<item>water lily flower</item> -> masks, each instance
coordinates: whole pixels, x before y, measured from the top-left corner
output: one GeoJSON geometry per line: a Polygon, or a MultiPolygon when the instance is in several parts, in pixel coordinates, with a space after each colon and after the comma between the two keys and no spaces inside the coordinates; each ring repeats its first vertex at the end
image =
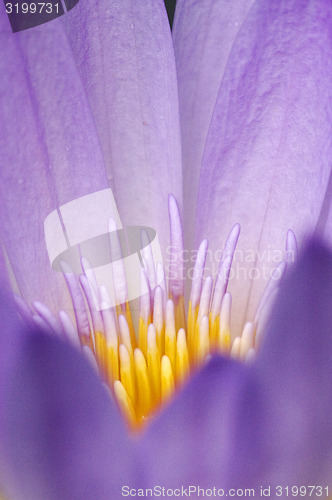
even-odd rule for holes
{"type": "Polygon", "coordinates": [[[175,56],[163,3],[154,0],[113,2],[101,0],[80,3],[62,18],[13,36],[3,9],[0,16],[2,43],[0,47],[1,151],[1,202],[0,223],[3,253],[0,264],[3,289],[14,288],[22,322],[5,292],[0,296],[3,326],[0,338],[0,480],[9,498],[48,499],[114,498],[149,495],[164,488],[163,496],[242,496],[248,487],[258,496],[269,490],[269,496],[328,496],[331,476],[331,304],[332,256],[320,243],[311,243],[280,286],[288,262],[273,257],[286,246],[288,260],[298,252],[293,228],[302,246],[304,234],[319,232],[328,239],[331,216],[331,33],[332,8],[328,1],[244,2],[178,1],[173,35],[175,56]],[[116,233],[118,209],[123,226],[145,226],[157,229],[166,264],[170,259],[168,291],[165,270],[153,257],[151,242],[142,249],[141,294],[136,336],[128,302],[128,290],[121,258],[111,264],[117,308],[113,306],[107,290],[96,283],[93,271],[83,254],[81,278],[63,264],[64,276],[50,267],[50,247],[64,240],[68,247],[82,244],[82,233],[95,236],[102,226],[116,233]],[[189,303],[185,304],[184,248],[197,247],[189,303]],[[111,186],[116,205],[110,222],[106,204],[111,186]],[[45,228],[56,228],[45,244],[45,228]],[[180,127],[184,162],[181,169],[180,127]],[[170,252],[167,221],[170,217],[170,252]],[[204,277],[205,268],[215,276],[204,277]]]}

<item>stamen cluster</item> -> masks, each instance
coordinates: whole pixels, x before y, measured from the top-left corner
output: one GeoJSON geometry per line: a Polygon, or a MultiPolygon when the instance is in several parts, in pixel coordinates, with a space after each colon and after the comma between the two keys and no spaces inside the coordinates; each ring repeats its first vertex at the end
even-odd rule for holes
{"type": "MultiPolygon", "coordinates": [[[[169,204],[171,243],[171,277],[167,287],[164,269],[160,262],[155,263],[151,245],[147,245],[143,250],[140,284],[141,290],[138,319],[134,322],[128,299],[126,275],[122,259],[112,262],[113,288],[117,305],[113,307],[106,287],[98,285],[94,273],[86,259],[81,259],[83,273],[79,278],[64,264],[64,276],[71,296],[76,322],[75,326],[66,312],[59,312],[59,322],[43,303],[35,302],[34,307],[37,313],[30,318],[46,329],[60,333],[86,355],[107,385],[132,429],[137,429],[165,403],[171,398],[174,393],[212,354],[219,353],[246,361],[253,359],[261,340],[263,318],[270,307],[286,266],[284,260],[279,267],[279,280],[271,280],[263,295],[253,322],[246,323],[240,336],[234,337],[231,333],[231,312],[232,300],[227,288],[232,262],[240,231],[238,223],[233,227],[226,241],[215,280],[210,276],[204,277],[206,259],[208,247],[207,241],[203,240],[198,250],[195,263],[187,315],[185,310],[182,254],[183,255],[182,229],[177,205],[174,198],[170,196],[169,204]]],[[[296,252],[296,241],[293,233],[288,231],[286,248],[291,246],[296,252]]],[[[27,316],[27,306],[17,297],[17,303],[23,315],[27,316]]],[[[109,228],[117,228],[112,220],[109,228]]]]}

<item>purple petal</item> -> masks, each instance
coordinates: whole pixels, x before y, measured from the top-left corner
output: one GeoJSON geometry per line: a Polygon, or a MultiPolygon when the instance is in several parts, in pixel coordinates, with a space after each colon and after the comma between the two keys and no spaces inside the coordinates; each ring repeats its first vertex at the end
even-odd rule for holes
{"type": "MultiPolygon", "coordinates": [[[[18,317],[17,312],[12,301],[11,302],[2,285],[0,292],[1,327],[0,344],[0,414],[2,415],[5,407],[3,399],[3,393],[8,383],[8,374],[15,364],[18,350],[23,338],[23,326],[18,317]]],[[[3,429],[0,424],[0,442],[2,442],[3,436],[3,429]]]]}
{"type": "Polygon", "coordinates": [[[241,278],[231,284],[236,313],[234,324],[236,332],[246,320],[252,319],[263,289],[279,256],[273,252],[283,250],[287,231],[291,227],[301,242],[305,232],[313,232],[318,221],[331,169],[332,145],[332,86],[332,54],[331,50],[332,28],[332,4],[325,0],[318,5],[315,1],[302,2],[292,1],[287,3],[259,0],[250,11],[233,46],[219,93],[207,140],[200,181],[197,216],[197,240],[207,236],[212,253],[223,246],[227,233],[234,222],[240,222],[242,229],[234,271],[241,278]]]}
{"type": "MultiPolygon", "coordinates": [[[[183,390],[163,413],[151,425],[144,438],[141,451],[146,461],[147,472],[145,480],[147,484],[198,485],[202,487],[233,488],[255,488],[257,497],[260,486],[314,484],[327,485],[331,477],[332,426],[331,422],[332,404],[332,340],[331,332],[332,316],[332,254],[318,244],[311,244],[282,287],[257,363],[249,368],[226,359],[214,358],[183,390]]],[[[271,497],[275,497],[273,488],[271,497]]]]}
{"type": "Polygon", "coordinates": [[[132,465],[133,449],[130,443],[120,415],[106,392],[97,376],[79,353],[52,336],[34,332],[29,334],[21,349],[19,361],[6,385],[8,389],[5,399],[6,409],[1,423],[5,433],[4,444],[5,457],[10,476],[8,490],[13,498],[54,499],[73,499],[92,498],[105,499],[115,498],[122,485],[135,480],[138,473],[132,465]]]}
{"type": "Polygon", "coordinates": [[[331,479],[332,465],[331,455],[332,447],[332,429],[331,425],[332,403],[332,337],[331,333],[332,317],[332,253],[316,242],[311,242],[282,288],[266,331],[266,336],[255,370],[261,380],[263,389],[268,422],[272,438],[266,445],[272,456],[271,465],[273,469],[274,481],[282,481],[286,484],[294,477],[311,484],[322,484],[318,481],[327,481],[331,479]],[[284,456],[279,452],[284,449],[284,456]],[[316,479],[316,483],[309,482],[316,479]]]}
{"type": "Polygon", "coordinates": [[[183,259],[183,234],[181,220],[179,214],[179,209],[176,201],[172,195],[169,195],[168,205],[169,209],[170,231],[170,254],[171,258],[169,276],[169,292],[176,305],[180,297],[184,295],[184,282],[183,259]]]}
{"type": "MultiPolygon", "coordinates": [[[[248,387],[234,414],[233,441],[232,452],[229,457],[229,469],[228,484],[243,487],[255,487],[257,492],[259,485],[272,486],[272,498],[278,485],[285,487],[292,485],[331,485],[332,461],[332,338],[331,334],[332,316],[332,253],[318,243],[311,242],[281,287],[279,295],[267,327],[265,340],[256,362],[248,373],[254,384],[248,387]]],[[[308,488],[306,497],[310,497],[308,488]]]]}
{"type": "Polygon", "coordinates": [[[175,65],[170,31],[164,5],[162,0],[147,0],[136,2],[129,0],[116,1],[94,0],[89,2],[81,2],[64,18],[70,43],[87,93],[98,131],[110,184],[113,190],[123,224],[149,226],[157,230],[162,248],[166,248],[169,241],[167,197],[172,192],[181,206],[182,202],[182,185],[180,139],[175,65]]]}
{"type": "Polygon", "coordinates": [[[332,172],[331,172],[329,180],[325,194],[325,197],[323,202],[319,220],[317,226],[317,233],[322,237],[330,244],[332,240],[332,172]]]}
{"type": "MultiPolygon", "coordinates": [[[[68,308],[68,296],[62,276],[51,270],[44,234],[44,219],[60,206],[82,196],[107,188],[108,182],[94,122],[83,86],[77,72],[71,49],[62,28],[61,19],[12,35],[8,19],[3,8],[0,17],[0,28],[2,32],[0,54],[0,71],[2,76],[0,84],[0,148],[2,152],[0,193],[1,215],[1,227],[3,231],[3,242],[20,292],[28,303],[38,299],[43,301],[55,312],[62,308],[68,308]]],[[[88,215],[80,212],[81,225],[88,215]]],[[[58,228],[65,243],[65,238],[59,221],[58,228]]],[[[52,235],[56,241],[58,235],[52,235]]]]}
{"type": "Polygon", "coordinates": [[[6,479],[7,469],[7,465],[4,459],[4,452],[3,445],[6,433],[3,423],[3,417],[6,410],[6,402],[4,396],[5,391],[8,389],[8,381],[13,371],[13,367],[16,367],[18,363],[17,358],[19,349],[24,339],[24,329],[16,310],[13,301],[9,299],[9,284],[7,279],[4,259],[0,248],[0,274],[1,278],[0,297],[1,330],[0,339],[0,480],[2,487],[6,479]]]}
{"type": "Polygon", "coordinates": [[[208,130],[217,97],[218,91],[231,50],[240,29],[254,1],[234,0],[230,2],[223,0],[216,1],[212,0],[177,0],[173,30],[173,37],[178,79],[182,144],[183,157],[184,215],[185,237],[186,237],[185,248],[192,248],[195,230],[193,214],[196,208],[196,200],[202,159],[208,130]]]}
{"type": "MultiPolygon", "coordinates": [[[[5,259],[1,247],[0,248],[0,307],[1,323],[0,346],[0,414],[2,414],[4,408],[2,395],[7,383],[7,374],[13,365],[18,348],[22,339],[22,325],[19,319],[14,303],[10,298],[10,287],[6,267],[5,259]]],[[[0,427],[0,444],[3,438],[1,424],[0,427]]]]}
{"type": "Polygon", "coordinates": [[[147,431],[141,446],[141,455],[145,457],[147,474],[146,480],[149,485],[154,484],[185,485],[196,484],[207,487],[214,485],[220,487],[224,485],[229,473],[229,455],[232,447],[234,420],[234,409],[243,395],[242,391],[247,381],[246,375],[246,369],[239,364],[227,359],[214,358],[176,397],[170,406],[164,410],[147,431]]]}

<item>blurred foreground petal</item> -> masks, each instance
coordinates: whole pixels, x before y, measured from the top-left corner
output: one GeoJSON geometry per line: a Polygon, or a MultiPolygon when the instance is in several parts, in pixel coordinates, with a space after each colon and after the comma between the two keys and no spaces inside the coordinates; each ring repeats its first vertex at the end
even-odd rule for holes
{"type": "Polygon", "coordinates": [[[273,438],[265,444],[270,451],[271,465],[274,471],[274,481],[288,482],[297,477],[299,484],[321,484],[331,482],[332,464],[332,427],[331,422],[332,406],[332,253],[315,241],[306,248],[298,265],[287,279],[281,291],[267,328],[265,340],[255,368],[264,390],[263,395],[268,413],[267,417],[274,429],[273,438]],[[283,456],[277,451],[285,449],[283,456]]]}
{"type": "Polygon", "coordinates": [[[4,448],[8,465],[12,474],[8,492],[16,498],[36,500],[97,498],[104,499],[114,498],[115,492],[120,491],[121,485],[134,477],[130,475],[134,470],[131,464],[132,457],[128,437],[121,418],[97,376],[79,353],[51,336],[36,332],[29,334],[20,351],[19,363],[11,373],[12,377],[7,381],[8,389],[5,400],[6,406],[1,424],[5,431],[4,448]]]}
{"type": "Polygon", "coordinates": [[[154,484],[185,485],[197,484],[203,487],[209,487],[213,484],[217,487],[223,487],[229,472],[229,459],[234,437],[232,430],[235,424],[234,417],[234,410],[241,399],[246,382],[247,376],[246,370],[241,365],[230,360],[216,357],[194,377],[184,389],[178,394],[174,400],[151,425],[147,431],[142,444],[142,455],[146,457],[147,471],[146,480],[150,487],[154,484]]]}
{"type": "Polygon", "coordinates": [[[150,425],[143,442],[143,454],[147,459],[147,477],[151,484],[166,481],[182,485],[198,484],[203,487],[240,488],[258,488],[262,485],[328,484],[332,467],[332,372],[332,339],[331,335],[332,313],[332,254],[321,246],[312,242],[281,289],[258,361],[250,367],[222,358],[214,358],[196,376],[161,415],[150,425]]]}

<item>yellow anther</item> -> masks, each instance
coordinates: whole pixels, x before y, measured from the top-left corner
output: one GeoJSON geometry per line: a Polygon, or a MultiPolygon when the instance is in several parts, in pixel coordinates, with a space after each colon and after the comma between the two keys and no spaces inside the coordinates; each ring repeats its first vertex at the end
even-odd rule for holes
{"type": "Polygon", "coordinates": [[[180,296],[177,300],[173,300],[174,304],[174,309],[175,321],[176,331],[177,331],[181,328],[186,328],[186,319],[185,314],[184,297],[180,296]]]}
{"type": "Polygon", "coordinates": [[[126,301],[125,308],[125,315],[129,329],[130,335],[131,344],[133,348],[134,350],[136,346],[136,339],[135,330],[133,324],[131,312],[128,301],[127,303],[126,301]]]}
{"type": "Polygon", "coordinates": [[[91,331],[89,336],[85,335],[81,335],[80,337],[80,341],[82,346],[87,346],[93,351],[94,351],[94,347],[93,334],[91,331]]]}
{"type": "Polygon", "coordinates": [[[218,346],[219,342],[218,343],[219,337],[220,319],[219,315],[217,316],[213,319],[212,317],[212,313],[210,312],[209,318],[210,330],[210,337],[211,351],[215,351],[218,350],[218,346]]]}
{"type": "Polygon", "coordinates": [[[136,346],[136,339],[135,330],[133,324],[132,317],[129,305],[130,304],[126,301],[125,303],[120,304],[116,306],[116,313],[118,317],[123,316],[126,320],[127,325],[130,337],[130,340],[133,350],[136,346]]]}
{"type": "Polygon", "coordinates": [[[97,331],[96,333],[95,331],[95,342],[96,358],[101,371],[104,377],[106,374],[106,341],[104,336],[101,332],[97,331]]]}
{"type": "Polygon", "coordinates": [[[186,325],[184,314],[184,300],[181,296],[175,304],[171,299],[164,303],[164,288],[157,286],[152,294],[141,297],[138,333],[138,342],[133,336],[133,326],[128,303],[124,303],[113,309],[109,307],[102,311],[102,317],[105,334],[98,330],[92,333],[90,338],[84,336],[85,349],[110,387],[114,387],[115,396],[122,411],[133,428],[138,429],[151,418],[152,414],[161,403],[169,400],[175,390],[189,378],[191,368],[198,368],[216,351],[229,353],[232,357],[249,361],[255,357],[255,332],[253,323],[247,323],[241,336],[231,342],[231,295],[225,292],[221,302],[219,315],[217,308],[211,312],[212,277],[208,277],[205,281],[199,302],[194,308],[190,301],[187,322],[187,334],[185,328],[177,328],[178,325],[186,325]],[[153,303],[153,318],[150,316],[153,303]]]}
{"type": "Polygon", "coordinates": [[[241,346],[241,339],[240,337],[236,337],[233,342],[230,354],[231,357],[237,359],[239,358],[241,346]]]}
{"type": "Polygon", "coordinates": [[[154,298],[153,319],[153,323],[155,327],[156,331],[156,339],[159,352],[160,356],[164,355],[165,349],[165,342],[164,338],[165,328],[164,323],[163,300],[163,294],[162,289],[158,286],[155,290],[154,298]]]}
{"type": "Polygon", "coordinates": [[[117,346],[115,347],[111,345],[106,345],[106,372],[107,378],[111,385],[114,381],[119,379],[119,363],[118,348],[117,346]]]}
{"type": "Polygon", "coordinates": [[[253,323],[249,322],[245,324],[242,334],[241,339],[240,352],[239,354],[241,359],[244,361],[249,350],[253,347],[254,343],[254,327],[253,323]]]}
{"type": "Polygon", "coordinates": [[[140,349],[136,348],[134,352],[134,356],[136,372],[137,387],[138,391],[137,404],[137,415],[139,419],[140,419],[148,415],[152,405],[150,384],[148,376],[147,366],[146,361],[143,354],[140,349]]]}
{"type": "Polygon", "coordinates": [[[165,353],[170,360],[172,367],[173,373],[175,373],[176,365],[176,334],[175,327],[174,308],[174,304],[172,300],[168,300],[166,306],[166,316],[165,339],[165,353]]]}
{"type": "Polygon", "coordinates": [[[222,330],[220,329],[218,346],[221,353],[228,354],[230,353],[231,345],[231,339],[230,330],[226,328],[222,330]]]}
{"type": "Polygon", "coordinates": [[[125,417],[128,421],[132,428],[137,425],[137,422],[134,409],[126,390],[121,382],[117,380],[114,383],[114,392],[119,405],[120,409],[125,417]]]}
{"type": "Polygon", "coordinates": [[[189,362],[189,358],[187,346],[186,335],[184,329],[180,329],[177,336],[177,342],[176,365],[176,379],[179,384],[183,383],[186,379],[189,374],[189,368],[190,370],[189,362]]]}
{"type": "Polygon", "coordinates": [[[131,361],[130,356],[126,347],[122,343],[119,347],[120,367],[120,378],[123,385],[132,403],[134,408],[136,400],[135,385],[134,372],[134,367],[131,361]]]}
{"type": "Polygon", "coordinates": [[[111,386],[115,380],[119,380],[119,365],[118,346],[119,342],[116,322],[111,309],[102,310],[103,321],[105,328],[106,341],[105,352],[105,362],[106,376],[111,386]]]}
{"type": "Polygon", "coordinates": [[[148,336],[147,359],[147,363],[150,380],[151,385],[152,393],[153,404],[159,402],[160,398],[161,391],[160,384],[160,357],[157,346],[156,339],[156,333],[154,325],[150,324],[148,328],[148,336]]]}
{"type": "Polygon", "coordinates": [[[162,401],[168,400],[174,391],[175,386],[174,382],[174,378],[170,361],[168,357],[164,355],[161,360],[161,393],[162,401]]]}
{"type": "Polygon", "coordinates": [[[197,359],[199,363],[204,361],[206,357],[210,351],[209,328],[209,320],[208,316],[203,316],[200,322],[198,331],[197,350],[197,359]]]}
{"type": "Polygon", "coordinates": [[[222,300],[220,312],[219,323],[219,337],[218,342],[220,351],[223,353],[230,353],[231,347],[230,321],[231,311],[231,295],[227,292],[224,296],[222,300]]]}
{"type": "MultiPolygon", "coordinates": [[[[191,359],[192,359],[193,351],[193,343],[195,330],[195,326],[196,320],[195,313],[192,308],[192,303],[193,302],[189,301],[188,314],[188,343],[188,347],[190,358],[191,359]]],[[[196,312],[198,312],[198,308],[197,310],[196,312]]]]}
{"type": "MultiPolygon", "coordinates": [[[[148,326],[144,319],[141,316],[139,319],[139,330],[138,341],[138,345],[145,357],[147,354],[147,334],[148,326]]],[[[150,319],[149,324],[151,321],[150,319]]]]}
{"type": "Polygon", "coordinates": [[[127,321],[124,315],[120,315],[119,318],[120,339],[120,342],[125,345],[131,358],[132,360],[133,358],[133,346],[131,341],[129,328],[127,322],[127,321]]]}

